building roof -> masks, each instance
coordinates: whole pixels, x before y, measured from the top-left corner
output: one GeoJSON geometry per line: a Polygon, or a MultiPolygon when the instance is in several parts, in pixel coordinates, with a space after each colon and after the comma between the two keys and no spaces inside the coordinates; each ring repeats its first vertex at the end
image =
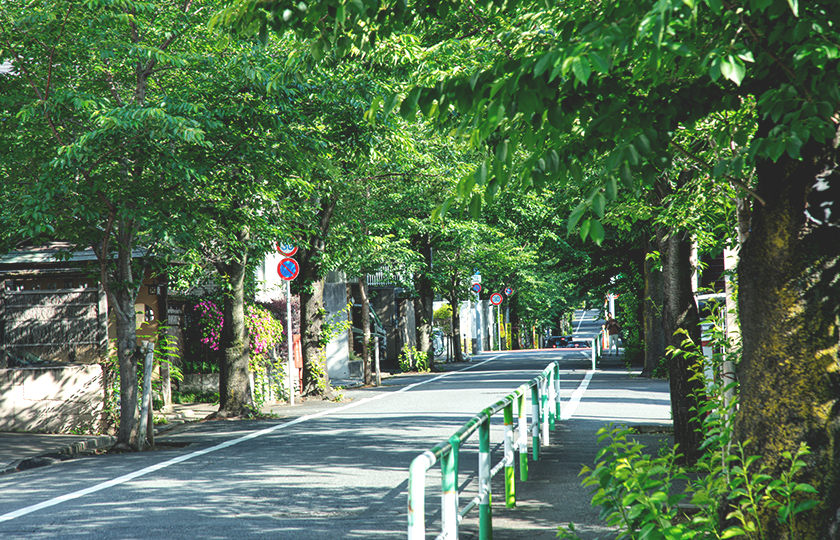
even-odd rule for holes
{"type": "MultiPolygon", "coordinates": [[[[96,255],[90,247],[80,250],[68,242],[53,242],[46,245],[27,247],[0,255],[0,266],[11,265],[23,265],[56,264],[64,262],[74,263],[96,261],[96,255]]],[[[146,253],[145,249],[135,249],[132,253],[132,257],[143,257],[146,253]]]]}

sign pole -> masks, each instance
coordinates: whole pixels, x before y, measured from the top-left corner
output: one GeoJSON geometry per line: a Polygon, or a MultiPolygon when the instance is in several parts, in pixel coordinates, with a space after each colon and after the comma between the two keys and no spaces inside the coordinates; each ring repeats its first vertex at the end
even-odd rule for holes
{"type": "Polygon", "coordinates": [[[287,327],[287,338],[288,366],[289,398],[290,405],[294,405],[295,388],[293,375],[294,371],[293,351],[294,343],[292,329],[292,315],[291,302],[292,304],[290,281],[286,280],[286,305],[287,327]]]}

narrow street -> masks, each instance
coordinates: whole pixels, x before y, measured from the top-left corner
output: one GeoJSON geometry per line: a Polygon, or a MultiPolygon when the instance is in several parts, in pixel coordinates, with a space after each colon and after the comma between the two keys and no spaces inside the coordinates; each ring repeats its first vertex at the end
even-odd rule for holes
{"type": "MultiPolygon", "coordinates": [[[[587,393],[574,391],[589,384],[590,349],[574,351],[523,351],[483,354],[454,372],[393,377],[384,388],[348,390],[345,404],[322,404],[308,414],[287,420],[240,422],[203,422],[158,440],[162,449],[153,452],[97,456],[69,461],[0,478],[0,535],[4,538],[163,538],[183,537],[214,538],[397,538],[405,536],[408,463],[419,453],[447,437],[474,414],[540,372],[550,360],[561,360],[561,388],[565,420],[586,407],[587,393]]],[[[474,492],[477,443],[474,438],[463,450],[460,480],[468,494],[474,492]]],[[[439,469],[433,469],[428,476],[427,499],[429,531],[439,527],[439,469]]],[[[580,332],[597,331],[594,316],[580,313],[580,332]]],[[[501,416],[491,432],[491,443],[497,450],[502,439],[501,416]]],[[[574,483],[580,467],[577,463],[563,474],[574,483]]],[[[584,443],[587,458],[594,454],[593,440],[584,443]]],[[[470,518],[464,521],[465,538],[470,530],[470,518]]],[[[539,485],[553,481],[549,478],[534,478],[539,485]]],[[[588,434],[598,427],[589,420],[588,434]]],[[[516,519],[528,519],[525,508],[516,519]]],[[[568,426],[561,431],[569,441],[568,426]]],[[[588,506],[586,499],[575,504],[588,506]]]]}

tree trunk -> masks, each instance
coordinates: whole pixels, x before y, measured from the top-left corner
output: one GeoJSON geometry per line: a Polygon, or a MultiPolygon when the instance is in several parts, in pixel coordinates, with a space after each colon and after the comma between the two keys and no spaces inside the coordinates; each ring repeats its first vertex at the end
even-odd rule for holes
{"type": "MultiPolygon", "coordinates": [[[[644,265],[644,279],[645,285],[643,305],[644,316],[644,340],[645,350],[644,365],[641,377],[652,377],[656,368],[665,354],[665,337],[663,329],[663,294],[664,288],[662,270],[654,267],[654,262],[646,258],[644,265]]],[[[659,251],[661,254],[662,233],[657,227],[655,242],[649,242],[647,252],[659,251]]]]}
{"type": "Polygon", "coordinates": [[[321,344],[321,338],[323,322],[323,314],[325,313],[323,296],[324,288],[324,281],[320,279],[312,282],[310,291],[301,292],[301,321],[302,335],[301,339],[303,362],[303,387],[301,391],[302,395],[331,397],[332,393],[330,389],[328,376],[325,363],[325,351],[321,344]]]}
{"type": "MultiPolygon", "coordinates": [[[[138,383],[137,366],[142,357],[136,343],[136,323],[135,304],[139,288],[135,281],[132,265],[132,252],[134,237],[133,223],[120,222],[117,234],[117,258],[113,276],[103,271],[104,285],[110,302],[114,309],[117,339],[116,344],[119,367],[120,385],[120,424],[116,442],[117,447],[139,449],[136,444],[139,426],[138,393],[138,383]]],[[[100,260],[105,266],[109,252],[106,246],[101,252],[104,259],[100,260]]]]}
{"type": "Polygon", "coordinates": [[[362,354],[363,371],[364,383],[367,385],[371,384],[371,373],[370,350],[371,333],[370,328],[370,304],[368,294],[366,276],[362,275],[359,279],[361,302],[362,331],[363,335],[362,346],[363,349],[362,354]]]}
{"type": "Polygon", "coordinates": [[[453,360],[456,362],[462,362],[464,359],[462,348],[462,341],[460,323],[460,311],[456,298],[450,297],[449,301],[452,308],[452,313],[451,317],[452,327],[453,355],[453,360]]]}
{"type": "MultiPolygon", "coordinates": [[[[664,239],[662,254],[664,294],[663,326],[666,344],[678,348],[682,348],[682,343],[688,336],[699,348],[700,340],[699,316],[691,285],[692,268],[690,264],[691,244],[681,233],[673,232],[664,239]]],[[[675,355],[668,359],[670,391],[675,442],[687,463],[694,463],[699,456],[702,437],[696,411],[703,388],[702,382],[696,379],[691,380],[694,373],[692,366],[693,360],[683,355],[675,355]]]]}
{"type": "MultiPolygon", "coordinates": [[[[741,442],[751,441],[747,453],[762,456],[770,474],[777,475],[789,466],[781,454],[786,451],[795,452],[800,443],[807,443],[813,453],[805,459],[807,466],[796,480],[809,483],[818,489],[821,503],[814,511],[796,517],[795,538],[839,538],[840,534],[840,346],[838,340],[838,274],[840,270],[840,244],[837,229],[829,226],[815,227],[807,222],[803,213],[807,194],[820,168],[813,158],[795,162],[784,155],[776,163],[759,162],[757,166],[758,194],[766,204],[755,204],[749,236],[742,247],[738,273],[743,355],[738,371],[741,387],[740,407],[736,415],[736,435],[741,442]]],[[[776,525],[773,510],[761,517],[767,538],[787,538],[786,532],[776,525]]]]}
{"type": "Polygon", "coordinates": [[[430,366],[434,360],[434,349],[431,337],[433,327],[434,303],[434,294],[431,281],[428,276],[428,272],[431,272],[432,258],[432,250],[428,235],[424,235],[422,241],[422,250],[424,258],[424,271],[415,275],[415,279],[418,295],[414,302],[417,350],[421,352],[426,352],[430,366]]]}
{"type": "MultiPolygon", "coordinates": [[[[249,373],[249,340],[245,324],[244,282],[246,273],[247,254],[243,252],[241,261],[231,261],[221,267],[220,272],[229,283],[231,290],[225,295],[223,311],[224,321],[221,339],[222,354],[220,369],[220,406],[218,415],[224,417],[246,415],[252,408],[249,373]]],[[[245,227],[239,234],[240,240],[246,241],[249,235],[245,227]]]]}

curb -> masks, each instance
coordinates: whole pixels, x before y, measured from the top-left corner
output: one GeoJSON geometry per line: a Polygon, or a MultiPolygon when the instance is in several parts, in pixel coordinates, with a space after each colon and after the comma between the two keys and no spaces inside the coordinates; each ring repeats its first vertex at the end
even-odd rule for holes
{"type": "Polygon", "coordinates": [[[63,447],[23,459],[13,461],[8,465],[0,470],[0,475],[7,474],[53,464],[62,461],[75,457],[81,453],[108,448],[114,445],[116,441],[115,437],[106,435],[102,435],[74,442],[63,447]]]}

